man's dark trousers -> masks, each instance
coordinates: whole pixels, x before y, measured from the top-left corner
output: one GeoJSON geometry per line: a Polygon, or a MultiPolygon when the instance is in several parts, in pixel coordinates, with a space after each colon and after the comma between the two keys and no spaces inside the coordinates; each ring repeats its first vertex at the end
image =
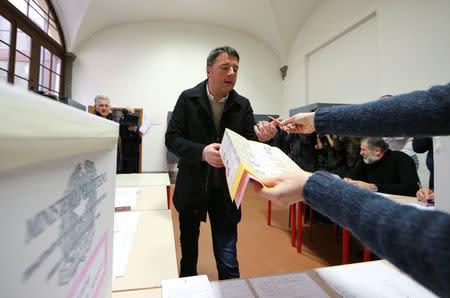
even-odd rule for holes
{"type": "MultiPolygon", "coordinates": [[[[236,247],[237,239],[237,224],[232,221],[227,214],[225,206],[225,200],[231,200],[224,190],[219,188],[214,188],[208,191],[208,211],[211,227],[214,252],[219,280],[235,278],[240,278],[236,247]]],[[[181,233],[180,238],[182,253],[182,258],[180,264],[180,277],[197,275],[198,247],[198,242],[200,223],[200,214],[197,212],[179,214],[180,228],[181,233]]]]}

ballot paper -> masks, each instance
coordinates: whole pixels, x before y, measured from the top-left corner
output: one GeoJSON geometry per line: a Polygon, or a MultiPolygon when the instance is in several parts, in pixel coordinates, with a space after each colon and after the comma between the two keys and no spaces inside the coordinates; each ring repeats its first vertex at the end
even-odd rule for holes
{"type": "Polygon", "coordinates": [[[434,206],[429,206],[422,204],[419,202],[415,203],[407,204],[411,206],[412,206],[418,209],[429,211],[433,211],[435,210],[435,206],[433,205],[434,206]]]}
{"type": "Polygon", "coordinates": [[[138,193],[142,190],[139,188],[116,188],[115,194],[115,205],[116,211],[120,211],[124,210],[120,208],[124,208],[128,207],[128,210],[135,208],[136,204],[137,197],[138,193]]]}
{"type": "Polygon", "coordinates": [[[125,212],[123,213],[114,213],[114,228],[113,251],[113,280],[117,277],[124,276],[129,254],[130,253],[134,238],[138,221],[140,217],[140,212],[125,212]]]}
{"type": "Polygon", "coordinates": [[[420,297],[424,298],[429,297],[436,297],[433,293],[406,275],[394,268],[380,261],[374,261],[342,266],[338,266],[315,269],[319,276],[331,287],[337,292],[344,297],[420,297]]]}
{"type": "Polygon", "coordinates": [[[233,280],[229,280],[217,282],[211,282],[211,287],[213,291],[215,298],[251,298],[255,297],[252,292],[245,279],[235,279],[233,280]]]}
{"type": "Polygon", "coordinates": [[[262,298],[267,297],[281,298],[284,297],[309,297],[313,298],[329,297],[329,295],[321,288],[305,273],[293,273],[291,274],[287,274],[250,278],[250,281],[258,296],[262,298]]]}
{"type": "Polygon", "coordinates": [[[139,130],[144,136],[150,128],[152,124],[150,120],[145,120],[140,127],[139,130]]]}
{"type": "Polygon", "coordinates": [[[155,115],[144,115],[146,116],[145,119],[139,129],[140,132],[144,135],[146,134],[153,124],[154,125],[159,125],[160,123],[159,117],[158,117],[155,115]]]}
{"type": "Polygon", "coordinates": [[[226,129],[222,141],[220,149],[220,153],[226,172],[226,178],[231,197],[235,202],[236,206],[239,208],[245,189],[250,179],[253,179],[261,183],[260,179],[273,176],[277,176],[291,172],[300,172],[301,168],[283,152],[279,148],[270,146],[266,144],[248,140],[229,129],[226,129]]]}
{"type": "Polygon", "coordinates": [[[162,280],[162,298],[170,298],[181,297],[190,298],[188,297],[197,298],[215,298],[209,281],[207,275],[199,275],[195,276],[174,279],[166,280],[162,280]]]}

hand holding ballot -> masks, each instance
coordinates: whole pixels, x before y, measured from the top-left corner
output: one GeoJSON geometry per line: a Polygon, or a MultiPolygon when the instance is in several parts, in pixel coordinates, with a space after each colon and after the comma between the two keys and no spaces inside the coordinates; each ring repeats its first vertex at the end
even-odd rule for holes
{"type": "Polygon", "coordinates": [[[243,194],[250,178],[258,181],[264,185],[264,179],[271,177],[280,176],[289,173],[306,173],[293,161],[283,152],[279,148],[273,147],[263,143],[248,140],[233,131],[226,129],[224,135],[220,148],[220,152],[226,172],[226,178],[230,193],[231,198],[235,201],[236,206],[239,207],[243,194]]]}
{"type": "Polygon", "coordinates": [[[269,200],[279,205],[290,205],[299,201],[303,201],[303,187],[307,180],[307,179],[313,174],[302,170],[300,174],[297,172],[293,172],[289,173],[276,177],[272,177],[264,178],[260,179],[263,184],[268,187],[263,187],[261,184],[255,183],[255,189],[257,193],[269,200]]]}

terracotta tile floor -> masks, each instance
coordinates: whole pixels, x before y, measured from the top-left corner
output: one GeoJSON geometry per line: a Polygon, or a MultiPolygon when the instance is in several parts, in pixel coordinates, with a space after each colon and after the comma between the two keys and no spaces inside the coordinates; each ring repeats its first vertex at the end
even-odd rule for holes
{"type": "MultiPolygon", "coordinates": [[[[272,204],[272,226],[267,226],[267,201],[263,198],[257,196],[254,191],[253,185],[249,184],[246,190],[242,205],[243,218],[238,227],[238,257],[241,277],[248,277],[310,269],[341,264],[341,244],[334,243],[333,224],[313,224],[313,240],[309,241],[309,224],[303,226],[302,253],[298,254],[295,247],[290,246],[290,229],[288,223],[289,207],[282,207],[272,204]]],[[[198,273],[208,275],[209,280],[218,280],[213,253],[209,222],[201,224],[201,229],[199,241],[199,250],[198,273]]],[[[178,264],[181,257],[179,239],[178,213],[172,205],[177,260],[178,264]]]]}

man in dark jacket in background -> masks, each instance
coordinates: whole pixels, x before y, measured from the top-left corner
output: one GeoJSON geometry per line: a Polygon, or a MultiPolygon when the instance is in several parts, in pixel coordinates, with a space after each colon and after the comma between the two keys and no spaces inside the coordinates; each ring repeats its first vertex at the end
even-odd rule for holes
{"type": "Polygon", "coordinates": [[[121,173],[139,173],[140,149],[140,145],[142,141],[142,138],[138,128],[138,117],[134,115],[135,111],[133,108],[127,107],[126,109],[122,109],[123,119],[120,120],[120,128],[119,133],[121,141],[122,147],[121,173]]]}
{"type": "MultiPolygon", "coordinates": [[[[109,120],[114,121],[114,117],[111,111],[110,101],[108,97],[104,95],[98,95],[94,98],[95,106],[95,114],[109,120]]],[[[120,136],[119,136],[117,149],[116,168],[116,173],[120,173],[121,169],[121,145],[120,136]]]]}
{"type": "Polygon", "coordinates": [[[237,224],[241,218],[241,211],[237,209],[230,197],[225,177],[225,173],[219,152],[220,144],[226,127],[251,140],[267,141],[273,137],[277,131],[274,123],[261,122],[256,126],[252,109],[248,99],[240,95],[233,89],[236,82],[239,63],[239,55],[235,49],[228,47],[220,47],[211,51],[208,57],[206,70],[208,79],[190,89],[183,91],[179,97],[173,112],[165,137],[165,142],[167,149],[179,157],[178,173],[173,198],[174,205],[179,213],[180,231],[180,237],[182,256],[180,264],[180,277],[197,275],[198,243],[200,221],[205,221],[208,212],[211,225],[213,245],[219,279],[240,278],[236,249],[237,235],[237,224]]]}
{"type": "Polygon", "coordinates": [[[360,153],[363,158],[349,174],[345,180],[363,188],[378,192],[410,196],[415,196],[419,186],[419,180],[414,162],[410,156],[400,151],[393,151],[389,150],[389,145],[381,138],[363,138],[361,141],[361,149],[360,153]]]}

